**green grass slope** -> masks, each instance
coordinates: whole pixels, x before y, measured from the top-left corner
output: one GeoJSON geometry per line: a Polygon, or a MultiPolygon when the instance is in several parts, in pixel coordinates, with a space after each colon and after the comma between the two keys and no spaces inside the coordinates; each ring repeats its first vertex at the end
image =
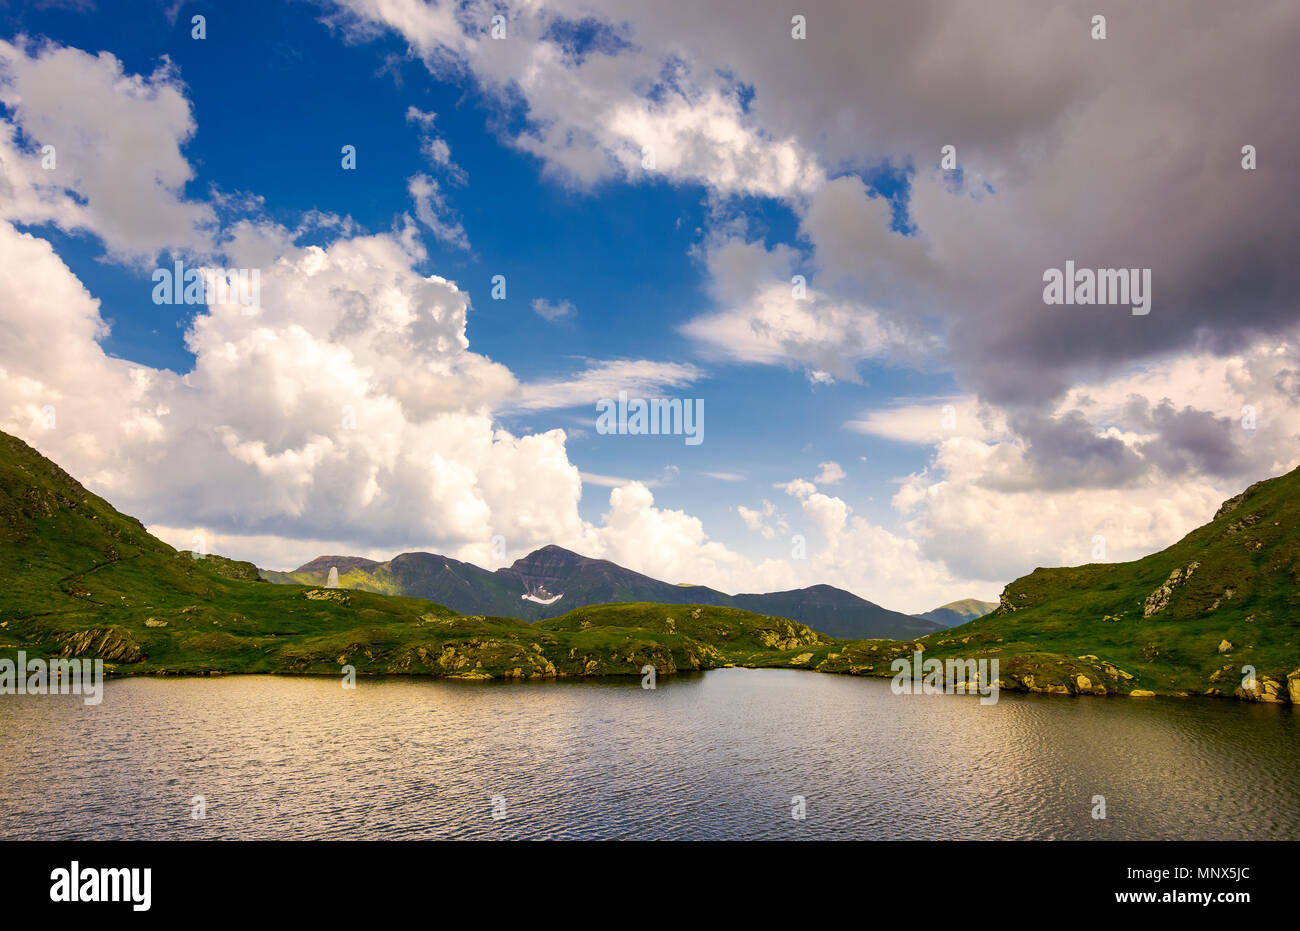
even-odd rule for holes
{"type": "Polygon", "coordinates": [[[1300,702],[1300,470],[1253,486],[1224,504],[1215,519],[1159,553],[1128,563],[1037,570],[1007,586],[997,610],[974,621],[912,640],[838,640],[796,621],[720,605],[628,602],[586,606],[533,624],[511,617],[463,616],[429,600],[362,590],[265,582],[250,563],[176,552],[21,441],[0,432],[0,655],[100,657],[114,674],[309,673],[335,675],[347,664],[362,674],[412,673],[465,679],[637,675],[648,664],[661,674],[731,665],[799,668],[856,675],[891,676],[890,662],[919,650],[934,659],[999,659],[1002,687],[1065,694],[1224,695],[1251,700],[1300,702]]]}
{"type": "Polygon", "coordinates": [[[785,647],[828,639],[794,622],[705,606],[608,605],[586,608],[579,619],[569,615],[534,626],[512,617],[461,616],[438,604],[417,598],[262,581],[253,564],[177,551],[149,534],[139,521],[121,513],[20,440],[0,432],[0,654],[99,657],[114,674],[304,673],[337,674],[348,664],[362,674],[413,673],[460,678],[536,678],[616,674],[637,675],[649,663],[661,674],[711,668],[736,662],[779,662],[785,647]],[[670,608],[683,616],[680,629],[666,613],[670,608]]]}
{"type": "Polygon", "coordinates": [[[838,641],[798,622],[780,617],[758,615],[741,609],[719,606],[621,602],[580,608],[560,617],[536,622],[533,628],[558,632],[580,632],[615,638],[631,636],[632,631],[651,634],[664,641],[699,645],[710,652],[717,665],[771,666],[800,666],[838,641]]]}
{"type": "MultiPolygon", "coordinates": [[[[1251,700],[1300,702],[1300,470],[1256,484],[1223,504],[1214,519],[1167,549],[1132,562],[1037,570],[1007,585],[996,610],[988,616],[918,640],[927,657],[999,657],[1001,674],[1009,687],[1066,693],[1133,693],[1229,695],[1251,700]]],[[[887,652],[880,644],[851,645],[825,671],[842,671],[874,665],[871,674],[883,674],[869,659],[887,652]]]]}

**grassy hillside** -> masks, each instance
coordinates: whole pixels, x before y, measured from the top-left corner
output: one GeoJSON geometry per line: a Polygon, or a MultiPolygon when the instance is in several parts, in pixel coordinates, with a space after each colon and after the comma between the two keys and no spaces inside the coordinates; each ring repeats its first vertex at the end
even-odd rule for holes
{"type": "Polygon", "coordinates": [[[202,558],[178,551],[148,534],[138,520],[122,514],[21,441],[0,432],[0,650],[23,648],[32,653],[99,656],[121,668],[144,672],[221,670],[268,671],[281,667],[280,649],[290,640],[330,639],[358,627],[403,629],[453,612],[424,600],[349,593],[347,605],[317,597],[301,586],[275,586],[259,580],[255,566],[212,555],[202,558]]]}
{"type": "MultiPolygon", "coordinates": [[[[661,674],[729,665],[778,666],[857,675],[892,676],[891,660],[921,650],[927,659],[999,659],[1002,687],[1068,694],[1234,695],[1248,700],[1300,702],[1300,470],[1254,486],[1226,503],[1214,520],[1167,549],[1131,563],[1038,570],[1008,585],[995,612],[968,623],[912,640],[838,640],[794,620],[720,605],[628,602],[587,606],[532,624],[512,617],[464,616],[429,600],[366,591],[263,582],[252,564],[172,550],[21,441],[0,432],[0,653],[101,657],[115,674],[310,673],[337,675],[345,664],[364,674],[412,673],[471,679],[638,674],[649,663],[661,674]],[[1247,665],[1256,675],[1243,685],[1247,665]]],[[[346,572],[377,569],[357,563],[346,572]]]]}
{"type": "Polygon", "coordinates": [[[515,618],[459,615],[438,604],[418,598],[261,581],[255,566],[211,555],[202,558],[176,550],[148,534],[138,520],[122,514],[20,440],[0,432],[0,653],[24,649],[31,655],[100,657],[115,674],[306,673],[338,674],[345,663],[363,674],[412,673],[465,678],[638,674],[647,663],[663,674],[781,656],[782,647],[827,639],[794,622],[705,606],[681,606],[682,626],[675,631],[666,606],[612,605],[533,626],[515,618]]]}
{"type": "Polygon", "coordinates": [[[535,628],[549,631],[601,633],[608,636],[624,636],[628,630],[645,631],[671,643],[675,639],[707,645],[717,652],[722,664],[745,665],[802,665],[819,652],[832,646],[837,641],[798,622],[784,618],[760,615],[731,607],[702,605],[668,605],[652,603],[618,603],[584,607],[557,618],[536,622],[535,628]]]}
{"type": "MultiPolygon", "coordinates": [[[[1008,585],[996,610],[988,616],[922,639],[928,656],[999,656],[1003,678],[1036,691],[1101,692],[1228,695],[1257,700],[1300,700],[1300,470],[1256,484],[1224,504],[1213,520],[1166,549],[1133,562],[1050,569],[1040,568],[1008,585]],[[1255,667],[1255,681],[1243,687],[1246,666],[1255,667]]],[[[860,648],[846,650],[839,667],[864,661],[860,648]]]]}

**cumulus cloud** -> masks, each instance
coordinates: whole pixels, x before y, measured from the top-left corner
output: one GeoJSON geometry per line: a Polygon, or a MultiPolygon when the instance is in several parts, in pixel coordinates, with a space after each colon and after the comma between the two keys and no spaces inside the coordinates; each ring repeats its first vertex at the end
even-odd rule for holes
{"type": "Polygon", "coordinates": [[[785,533],[788,529],[788,524],[779,515],[776,507],[771,501],[764,499],[759,508],[749,508],[743,505],[737,506],[737,513],[748,528],[761,534],[764,538],[772,539],[779,533],[785,533]]]}
{"type": "Polygon", "coordinates": [[[740,506],[736,509],[745,525],[769,542],[781,540],[788,549],[781,556],[750,562],[743,567],[744,575],[721,576],[712,585],[731,591],[737,584],[754,589],[753,579],[762,579],[764,590],[786,589],[824,583],[841,587],[896,610],[920,612],[959,597],[995,597],[1001,586],[997,576],[958,573],[950,569],[943,560],[930,555],[919,541],[900,535],[855,514],[849,502],[818,490],[814,484],[801,478],[776,485],[794,500],[795,510],[790,514],[765,498],[757,508],[740,506]]]}
{"type": "MultiPolygon", "coordinates": [[[[978,577],[1014,577],[1036,566],[1133,559],[1169,545],[1210,518],[1221,502],[1251,482],[1293,469],[1300,461],[1300,401],[1293,375],[1300,367],[1295,333],[1285,339],[1263,339],[1237,355],[1198,354],[1167,360],[1117,378],[1076,385],[1049,413],[1014,417],[997,428],[957,431],[935,440],[928,427],[940,418],[938,404],[921,405],[901,418],[894,409],[857,421],[880,435],[935,444],[929,468],[906,477],[892,500],[908,530],[928,553],[958,571],[978,577]],[[1095,537],[1105,540],[1101,553],[1096,552],[1095,537]],[[1172,401],[1194,397],[1195,405],[1172,401]],[[914,431],[912,420],[927,426],[914,431]]],[[[975,412],[972,398],[949,406],[975,412]]],[[[973,416],[960,416],[956,423],[979,421],[973,416]]]]}
{"type": "MultiPolygon", "coordinates": [[[[497,532],[520,544],[582,539],[576,508],[582,483],[565,453],[562,430],[518,437],[495,427],[490,408],[516,387],[509,370],[468,350],[465,334],[466,295],[445,279],[421,276],[410,268],[418,257],[393,235],[341,239],[328,248],[286,246],[279,258],[262,269],[261,309],[251,316],[237,305],[213,306],[198,315],[186,337],[196,365],[184,378],[106,356],[95,341],[105,332],[97,305],[45,243],[6,227],[0,240],[10,300],[3,309],[5,326],[23,337],[6,343],[2,363],[7,403],[0,417],[6,429],[28,437],[76,474],[86,476],[121,507],[165,526],[205,525],[215,534],[285,535],[334,539],[344,536],[361,545],[439,544],[450,549],[483,545],[497,532]],[[33,433],[33,414],[49,403],[59,412],[57,429],[33,433]]],[[[237,236],[230,250],[237,259],[251,259],[260,242],[237,236]]]]}
{"type": "MultiPolygon", "coordinates": [[[[686,529],[681,559],[692,559],[691,539],[706,558],[728,559],[726,548],[705,539],[696,519],[655,509],[632,484],[620,483],[607,526],[593,527],[577,513],[583,479],[568,458],[561,429],[517,436],[497,426],[493,412],[520,391],[510,370],[470,350],[465,331],[469,297],[449,280],[414,270],[426,257],[410,221],[387,234],[367,235],[334,218],[314,214],[295,231],[254,217],[235,221],[223,232],[221,258],[260,273],[259,305],[213,304],[199,308],[184,336],[195,365],[183,375],[108,356],[99,344],[109,332],[101,307],[45,240],[0,221],[0,330],[0,427],[25,438],[123,509],[139,515],[177,546],[190,547],[195,535],[274,565],[295,565],[317,548],[375,554],[408,548],[432,548],[487,563],[493,534],[505,535],[512,553],[553,542],[589,552],[631,552],[637,544],[619,535],[663,528],[657,560],[686,529]],[[333,232],[329,245],[298,245],[307,230],[333,232]]],[[[169,68],[147,79],[123,75],[116,59],[53,48],[31,55],[6,43],[4,85],[17,125],[5,121],[6,215],[25,224],[55,220],[67,229],[90,229],[122,260],[208,243],[194,232],[211,211],[179,200],[179,185],[191,175],[178,146],[193,130],[187,101],[169,68]],[[84,120],[86,140],[99,145],[93,172],[69,173],[63,190],[40,189],[28,152],[16,163],[9,155],[29,131],[41,137],[84,120]],[[42,96],[51,88],[73,86],[107,115],[99,121],[80,109],[84,101],[42,96]],[[109,179],[116,177],[143,213],[125,211],[109,179]],[[138,137],[153,145],[140,151],[130,144],[138,137]]],[[[571,380],[531,386],[524,406],[587,403],[590,393],[686,384],[699,374],[691,365],[620,361],[596,363],[571,380]]],[[[260,212],[260,199],[226,197],[222,213],[260,212]]],[[[74,168],[86,153],[74,146],[59,153],[60,163],[74,168]]],[[[435,188],[416,185],[416,199],[434,197],[435,188]]]]}
{"type": "Polygon", "coordinates": [[[719,76],[712,61],[673,52],[678,40],[668,41],[650,8],[594,11],[578,2],[512,9],[506,28],[510,41],[492,41],[488,27],[497,7],[477,0],[452,9],[407,1],[345,0],[328,18],[352,37],[363,41],[385,27],[400,34],[436,75],[471,73],[485,89],[505,99],[522,96],[528,106],[526,127],[509,138],[519,148],[541,157],[550,174],[574,186],[588,187],[613,177],[644,178],[649,173],[676,181],[693,181],[708,177],[713,184],[730,192],[780,197],[801,197],[816,186],[822,172],[814,157],[792,136],[770,133],[748,115],[742,86],[719,76]],[[572,23],[598,27],[598,37],[583,54],[575,54],[572,23]],[[637,42],[623,39],[624,24],[635,22],[637,42]]]}
{"type": "MultiPolygon", "coordinates": [[[[1281,154],[1295,149],[1288,68],[1300,27],[1286,0],[1262,0],[1246,15],[1219,4],[1156,1],[1127,12],[1104,43],[1087,38],[1091,6],[907,4],[885,11],[818,2],[808,6],[809,40],[791,40],[787,7],[739,0],[668,12],[649,0],[619,0],[596,11],[575,0],[511,10],[508,43],[488,39],[491,2],[431,5],[413,0],[348,0],[326,16],[353,40],[395,30],[439,76],[468,76],[522,117],[501,132],[564,183],[588,189],[612,178],[702,186],[715,224],[701,249],[715,306],[683,327],[703,351],[732,361],[803,369],[811,382],[858,381],[865,363],[951,366],[955,397],[868,410],[849,428],[935,448],[928,468],[904,479],[894,501],[910,540],[871,524],[804,478],[785,483],[793,515],[823,540],[816,559],[750,564],[708,537],[695,517],[656,507],[645,483],[615,486],[602,528],[577,518],[582,478],[568,459],[561,430],[517,437],[494,424],[494,410],[575,408],[618,393],[655,394],[701,377],[692,365],[648,361],[591,363],[585,373],[517,385],[511,372],[467,348],[464,293],[447,280],[419,275],[413,224],[381,237],[346,231],[328,248],[304,247],[278,226],[243,224],[222,249],[264,275],[261,313],[216,306],[197,316],[187,337],[197,365],[184,377],[106,357],[99,306],[44,242],[4,226],[5,324],[15,334],[1,356],[5,423],[126,504],[170,501],[150,519],[181,529],[199,521],[220,533],[331,539],[347,527],[355,544],[417,542],[474,558],[498,526],[514,542],[560,542],[678,580],[836,580],[863,593],[899,592],[899,604],[976,580],[1011,577],[1036,564],[1090,559],[1095,536],[1115,559],[1170,543],[1244,482],[1294,465],[1300,363],[1294,334],[1299,180],[1281,154]],[[1149,317],[1110,307],[1044,307],[1040,275],[1069,259],[1084,267],[1151,267],[1155,292],[1149,317]],[[793,215],[798,233],[789,245],[721,226],[743,197],[772,198],[793,215]],[[905,191],[889,202],[866,180],[883,165],[902,166],[905,191]],[[934,166],[944,144],[957,146],[959,173],[934,166]],[[583,45],[565,24],[592,21],[597,39],[583,45]],[[1259,169],[1241,170],[1241,145],[1258,147],[1259,169]]],[[[113,256],[136,261],[166,249],[204,253],[212,248],[214,207],[183,196],[193,173],[182,152],[195,127],[179,78],[165,62],[150,77],[127,76],[113,56],[26,45],[0,42],[0,207],[6,220],[94,232],[113,256]],[[57,145],[58,171],[38,167],[45,142],[57,145]]],[[[459,176],[431,114],[413,111],[430,171],[408,179],[416,219],[444,243],[468,249],[468,238],[442,187],[459,176]]],[[[738,514],[759,532],[786,518],[761,506],[738,514]]]]}
{"type": "MultiPolygon", "coordinates": [[[[667,580],[708,584],[733,592],[831,582],[905,610],[920,610],[973,590],[921,556],[916,546],[852,515],[848,505],[801,479],[788,484],[800,503],[800,521],[823,538],[809,559],[769,559],[758,562],[709,537],[700,519],[681,510],[660,508],[645,482],[618,482],[600,523],[585,522],[577,514],[583,479],[568,459],[562,430],[518,437],[494,426],[489,409],[512,386],[509,372],[467,349],[463,331],[466,300],[453,284],[409,270],[414,258],[395,235],[342,239],[327,248],[286,244],[280,257],[264,268],[261,311],[249,316],[237,305],[215,305],[197,316],[188,337],[197,365],[185,377],[108,357],[97,345],[106,328],[95,302],[44,240],[0,226],[0,286],[15,299],[0,309],[0,321],[14,337],[0,353],[0,427],[24,437],[180,548],[190,548],[200,533],[209,549],[254,558],[270,567],[290,567],[325,550],[384,556],[401,549],[430,548],[484,564],[491,562],[491,536],[502,533],[515,553],[552,541],[667,580]],[[46,427],[46,406],[53,406],[57,420],[46,427]]],[[[250,258],[273,234],[244,231],[234,244],[234,254],[250,258]]],[[[794,527],[768,501],[761,512],[774,537],[794,527]]]]}
{"type": "Polygon", "coordinates": [[[1068,1],[1046,11],[1026,0],[1008,0],[995,8],[919,1],[887,10],[815,2],[806,7],[810,38],[791,40],[786,6],[735,0],[697,10],[667,9],[648,0],[623,0],[594,10],[578,0],[560,0],[511,12],[511,43],[487,39],[490,3],[461,4],[456,14],[415,4],[353,0],[344,4],[352,30],[392,29],[438,73],[459,69],[522,110],[527,127],[511,139],[560,175],[587,186],[610,177],[644,178],[643,148],[655,147],[659,177],[706,186],[714,196],[761,195],[780,199],[795,211],[821,282],[818,303],[796,307],[772,285],[724,305],[686,330],[707,346],[749,363],[803,366],[814,380],[852,379],[852,368],[900,343],[953,366],[963,386],[994,403],[1024,406],[1053,403],[1073,382],[1176,351],[1232,352],[1293,322],[1300,219],[1292,209],[1300,182],[1285,158],[1262,156],[1257,171],[1242,171],[1241,147],[1280,154],[1294,149],[1296,123],[1274,118],[1290,106],[1289,63],[1300,25],[1286,0],[1261,0],[1244,16],[1217,3],[1158,0],[1128,12],[1103,43],[1089,38],[1092,6],[1068,1]],[[1145,318],[1112,308],[1046,308],[1041,300],[1041,274],[1071,258],[1081,266],[1152,268],[1155,310],[1145,318]],[[911,235],[896,232],[891,207],[859,179],[887,163],[910,171],[903,207],[911,235]],[[582,20],[612,38],[576,56],[555,23],[582,20]],[[939,149],[949,143],[958,150],[958,173],[938,170],[939,149]],[[916,342],[926,319],[940,324],[943,340],[916,342]]]}
{"type": "Polygon", "coordinates": [[[710,581],[728,577],[746,564],[744,559],[721,543],[709,539],[700,520],[684,511],[658,508],[654,504],[653,494],[643,483],[634,482],[611,490],[609,500],[609,509],[603,516],[603,525],[594,530],[593,541],[598,555],[655,577],[676,582],[706,584],[710,581]]]}
{"type": "Polygon", "coordinates": [[[682,332],[697,342],[705,354],[740,362],[802,368],[813,383],[824,383],[838,379],[859,382],[858,368],[862,362],[888,358],[898,361],[923,359],[935,344],[935,336],[924,323],[886,315],[863,303],[816,290],[801,270],[801,255],[793,248],[779,244],[769,248],[760,240],[751,240],[731,226],[726,226],[711,235],[700,251],[709,273],[709,287],[719,309],[698,316],[681,325],[682,332]]]}
{"type": "Polygon", "coordinates": [[[165,58],[150,76],[127,75],[118,59],[105,51],[95,56],[76,49],[27,43],[20,39],[13,43],[0,40],[0,102],[11,112],[12,120],[0,119],[0,217],[23,223],[53,223],[66,231],[88,230],[102,239],[111,256],[139,262],[150,262],[163,250],[204,256],[212,251],[215,214],[211,206],[185,198],[184,187],[195,175],[181,150],[197,129],[177,71],[165,58]]]}
{"type": "Polygon", "coordinates": [[[590,542],[597,554],[644,573],[673,582],[703,584],[728,592],[784,590],[816,584],[831,584],[862,595],[897,611],[920,612],[959,597],[996,597],[1000,583],[952,574],[941,562],[927,557],[917,542],[901,537],[856,515],[845,501],[814,491],[799,501],[799,513],[786,517],[772,502],[764,500],[758,508],[737,507],[744,523],[773,543],[790,534],[814,533],[816,538],[796,547],[792,535],[781,545],[782,556],[757,559],[745,556],[708,537],[700,521],[684,512],[656,507],[651,491],[639,482],[613,489],[603,526],[595,529],[590,542]]]}
{"type": "Polygon", "coordinates": [[[791,295],[790,284],[773,282],[759,290],[745,303],[693,319],[681,328],[685,334],[699,341],[711,354],[742,362],[783,365],[805,369],[814,381],[826,381],[835,378],[858,382],[857,364],[865,359],[880,358],[906,342],[906,328],[893,325],[865,307],[823,300],[813,303],[791,295]]]}
{"type": "Polygon", "coordinates": [[[846,477],[846,473],[840,465],[833,461],[819,463],[819,471],[812,481],[817,484],[833,484],[842,480],[846,477]]]}

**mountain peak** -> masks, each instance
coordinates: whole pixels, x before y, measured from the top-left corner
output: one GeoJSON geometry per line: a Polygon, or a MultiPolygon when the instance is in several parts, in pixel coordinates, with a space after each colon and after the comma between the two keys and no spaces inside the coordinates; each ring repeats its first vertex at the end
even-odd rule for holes
{"type": "Polygon", "coordinates": [[[580,554],[555,544],[547,544],[527,554],[524,559],[540,556],[565,556],[577,558],[586,558],[580,554]]]}
{"type": "Polygon", "coordinates": [[[327,572],[332,568],[336,568],[342,573],[356,568],[369,569],[381,564],[377,561],[355,556],[329,555],[321,555],[299,567],[294,572],[327,572]]]}
{"type": "Polygon", "coordinates": [[[506,571],[514,573],[534,571],[544,567],[557,568],[588,564],[596,561],[575,552],[554,544],[548,544],[516,559],[506,571]]]}
{"type": "Polygon", "coordinates": [[[426,598],[465,614],[517,617],[530,620],[554,616],[573,608],[598,604],[636,602],[734,607],[798,621],[837,637],[921,636],[941,627],[937,624],[886,609],[847,591],[825,583],[783,592],[732,595],[704,586],[665,582],[602,558],[589,557],[552,543],[533,550],[506,567],[490,570],[427,552],[402,553],[383,564],[358,557],[320,556],[291,573],[267,575],[274,581],[323,584],[331,568],[337,568],[345,586],[385,593],[397,593],[426,598]]]}

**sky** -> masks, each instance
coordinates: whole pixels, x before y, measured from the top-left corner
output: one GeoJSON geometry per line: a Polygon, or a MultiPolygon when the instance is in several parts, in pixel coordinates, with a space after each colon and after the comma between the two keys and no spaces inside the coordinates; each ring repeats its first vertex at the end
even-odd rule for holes
{"type": "Polygon", "coordinates": [[[896,610],[919,612],[965,596],[995,600],[1004,584],[1036,567],[1128,560],[1174,543],[1245,486],[1300,464],[1296,71],[1300,15],[1289,1],[1119,3],[1107,10],[1072,2],[801,4],[801,13],[765,0],[452,3],[382,0],[202,4],[69,1],[0,4],[0,429],[19,436],[169,543],[289,569],[320,555],[434,551],[494,568],[551,542],[664,579],[741,593],[830,583],[896,610]],[[1150,276],[1150,306],[1044,302],[1045,273],[1070,267],[1135,269],[1150,276]],[[674,397],[703,412],[701,436],[608,434],[597,427],[598,401],[674,397]],[[177,264],[257,273],[256,301],[157,303],[156,276],[177,264]]]}

